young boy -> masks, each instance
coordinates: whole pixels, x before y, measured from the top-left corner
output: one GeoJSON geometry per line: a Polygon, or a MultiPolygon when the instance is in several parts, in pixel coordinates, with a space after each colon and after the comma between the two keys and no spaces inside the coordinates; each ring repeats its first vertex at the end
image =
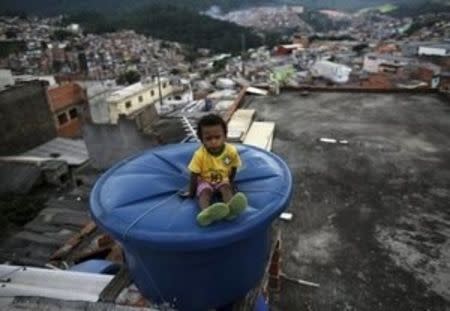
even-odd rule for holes
{"type": "Polygon", "coordinates": [[[241,164],[240,158],[236,147],[225,142],[227,134],[227,126],[222,117],[212,114],[200,118],[197,129],[197,134],[202,144],[196,151],[188,167],[191,173],[190,185],[188,194],[191,198],[197,195],[201,211],[197,217],[198,223],[202,226],[206,226],[216,221],[223,219],[231,220],[237,217],[247,206],[247,199],[243,193],[234,193],[235,188],[233,184],[237,169],[241,164]],[[223,202],[211,204],[212,197],[216,192],[220,193],[222,198],[223,202]]]}

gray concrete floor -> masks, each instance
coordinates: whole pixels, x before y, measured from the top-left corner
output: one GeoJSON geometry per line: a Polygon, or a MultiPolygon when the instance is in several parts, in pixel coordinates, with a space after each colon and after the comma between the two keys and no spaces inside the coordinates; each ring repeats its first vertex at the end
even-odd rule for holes
{"type": "Polygon", "coordinates": [[[435,95],[312,93],[305,98],[296,93],[285,93],[277,97],[250,97],[246,106],[257,110],[257,119],[276,122],[274,152],[280,155],[288,162],[295,179],[294,196],[288,211],[294,214],[292,222],[279,222],[283,235],[283,255],[282,270],[289,276],[319,283],[321,288],[311,288],[283,281],[279,298],[272,301],[273,310],[449,310],[450,304],[450,104],[435,95]],[[348,145],[321,143],[320,137],[343,139],[350,141],[348,145]]]}

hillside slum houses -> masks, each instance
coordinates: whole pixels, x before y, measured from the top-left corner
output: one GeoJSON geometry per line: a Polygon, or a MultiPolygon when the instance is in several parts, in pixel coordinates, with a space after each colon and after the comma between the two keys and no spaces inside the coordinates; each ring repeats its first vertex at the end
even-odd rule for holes
{"type": "MultiPolygon", "coordinates": [[[[195,123],[204,115],[213,112],[222,116],[229,124],[228,140],[256,146],[271,151],[277,126],[267,115],[258,120],[259,108],[252,105],[242,108],[242,102],[251,101],[257,96],[270,98],[275,103],[278,95],[285,90],[313,90],[334,91],[338,90],[390,92],[394,91],[448,93],[450,89],[450,42],[443,37],[426,40],[419,37],[393,41],[380,30],[377,38],[358,37],[336,41],[328,38],[313,38],[304,34],[296,34],[287,42],[274,48],[262,47],[249,50],[239,56],[228,54],[213,55],[207,50],[199,51],[200,57],[189,65],[181,60],[179,45],[168,45],[128,32],[100,37],[88,37],[91,54],[67,56],[72,52],[61,46],[49,46],[46,57],[58,60],[67,68],[67,75],[54,77],[48,74],[41,56],[17,53],[6,60],[17,68],[28,67],[34,70],[0,70],[0,128],[3,134],[0,140],[0,194],[16,194],[41,204],[41,209],[31,221],[6,236],[0,243],[0,261],[9,264],[2,272],[20,271],[20,265],[33,266],[40,270],[31,269],[24,274],[33,273],[42,281],[48,271],[88,269],[80,265],[94,259],[108,260],[102,268],[116,274],[123,266],[123,255],[120,246],[91,221],[88,211],[89,192],[100,174],[121,160],[162,144],[197,141],[195,123]],[[118,53],[130,59],[153,59],[136,69],[144,73],[139,81],[123,86],[112,79],[128,68],[118,60],[118,53]],[[160,70],[152,71],[155,59],[161,59],[160,70]],[[80,75],[80,68],[90,69],[80,75]]],[[[84,307],[92,303],[114,303],[118,305],[151,308],[151,303],[143,298],[128,278],[125,271],[117,277],[93,277],[84,281],[99,284],[90,294],[85,291],[78,293],[84,307]]],[[[20,306],[47,305],[55,302],[37,299],[14,302],[20,306]]],[[[83,291],[82,286],[67,289],[61,296],[45,297],[66,300],[70,291],[83,291]]],[[[65,275],[56,273],[54,277],[66,283],[73,281],[65,275]]],[[[46,28],[36,27],[34,31],[43,38],[47,35],[46,28]]],[[[35,283],[30,290],[35,293],[40,289],[35,283]]]]}

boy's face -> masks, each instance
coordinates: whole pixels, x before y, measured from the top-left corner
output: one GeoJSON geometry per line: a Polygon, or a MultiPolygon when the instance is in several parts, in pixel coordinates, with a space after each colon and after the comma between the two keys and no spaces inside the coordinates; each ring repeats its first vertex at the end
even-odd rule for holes
{"type": "Polygon", "coordinates": [[[209,152],[214,153],[218,153],[222,151],[223,146],[225,142],[225,134],[223,129],[221,125],[215,125],[213,126],[203,126],[202,129],[202,135],[201,140],[204,145],[209,152]]]}

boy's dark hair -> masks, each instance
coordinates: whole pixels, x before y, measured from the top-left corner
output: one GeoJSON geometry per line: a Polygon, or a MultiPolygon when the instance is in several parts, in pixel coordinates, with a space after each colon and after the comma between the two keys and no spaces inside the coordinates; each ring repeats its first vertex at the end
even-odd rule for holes
{"type": "Polygon", "coordinates": [[[220,125],[224,132],[226,138],[227,134],[227,125],[223,119],[219,116],[214,114],[209,114],[207,115],[202,117],[199,121],[197,125],[197,134],[198,138],[202,141],[202,127],[209,126],[213,126],[220,125]]]}

